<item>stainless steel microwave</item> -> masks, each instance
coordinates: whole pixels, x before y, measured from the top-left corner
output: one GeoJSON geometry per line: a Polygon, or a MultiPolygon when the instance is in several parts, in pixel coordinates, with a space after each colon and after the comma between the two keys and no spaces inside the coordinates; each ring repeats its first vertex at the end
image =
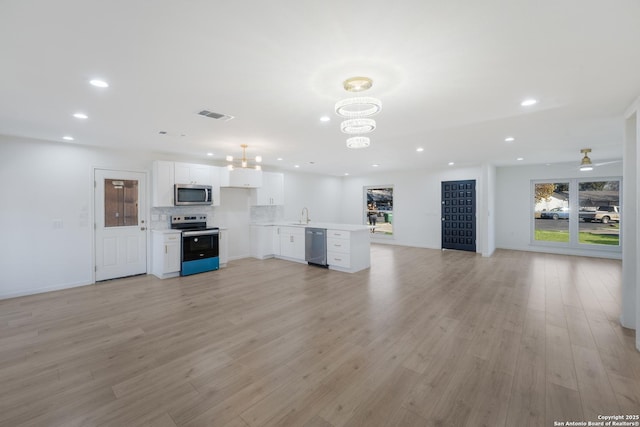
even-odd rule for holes
{"type": "Polygon", "coordinates": [[[183,184],[174,184],[174,205],[177,206],[206,205],[212,205],[213,202],[212,197],[212,186],[205,185],[183,184]]]}

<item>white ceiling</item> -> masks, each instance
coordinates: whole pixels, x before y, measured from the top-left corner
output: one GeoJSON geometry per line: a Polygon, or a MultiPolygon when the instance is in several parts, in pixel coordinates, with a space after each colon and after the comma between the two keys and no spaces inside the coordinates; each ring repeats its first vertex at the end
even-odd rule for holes
{"type": "Polygon", "coordinates": [[[457,165],[496,164],[540,163],[579,161],[581,148],[591,147],[594,162],[622,158],[623,112],[640,94],[640,2],[636,0],[496,0],[482,1],[402,0],[394,3],[378,0],[320,1],[111,0],[0,0],[0,133],[62,142],[62,135],[73,135],[77,144],[181,154],[195,159],[222,160],[226,154],[240,155],[239,143],[249,143],[248,156],[263,155],[265,168],[276,167],[336,175],[369,173],[376,162],[384,170],[444,167],[451,160],[457,165]],[[368,149],[348,150],[333,105],[347,96],[341,81],[355,75],[371,76],[375,85],[364,94],[380,98],[384,104],[368,149]],[[196,115],[202,108],[236,117],[225,123],[196,115]],[[96,89],[87,82],[96,76],[109,81],[110,89],[96,89]],[[527,109],[519,103],[529,96],[540,101],[527,109]],[[90,117],[82,122],[71,115],[80,110],[90,117]],[[323,114],[332,116],[327,124],[318,120],[323,114]],[[508,135],[517,138],[512,144],[503,141],[508,135]]]}

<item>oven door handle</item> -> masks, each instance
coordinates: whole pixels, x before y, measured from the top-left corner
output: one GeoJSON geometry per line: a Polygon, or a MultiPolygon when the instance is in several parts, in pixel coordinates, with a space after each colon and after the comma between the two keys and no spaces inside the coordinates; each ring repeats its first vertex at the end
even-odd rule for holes
{"type": "Polygon", "coordinates": [[[218,229],[213,229],[211,230],[204,230],[184,231],[182,233],[183,237],[203,236],[206,235],[216,235],[220,234],[218,229]]]}

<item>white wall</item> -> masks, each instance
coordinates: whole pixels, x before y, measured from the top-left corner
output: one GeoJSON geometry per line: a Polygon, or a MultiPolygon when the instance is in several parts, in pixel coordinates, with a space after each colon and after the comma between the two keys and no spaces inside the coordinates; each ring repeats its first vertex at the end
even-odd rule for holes
{"type": "Polygon", "coordinates": [[[640,266],[638,262],[638,255],[640,251],[640,203],[638,199],[638,189],[640,189],[640,175],[637,170],[640,163],[640,151],[637,146],[640,139],[640,98],[638,98],[625,115],[624,166],[624,186],[623,190],[624,202],[622,213],[624,220],[622,224],[623,240],[622,303],[621,324],[625,327],[636,330],[636,348],[640,350],[640,299],[640,266]]]}
{"type": "MultiPolygon", "coordinates": [[[[147,189],[151,188],[151,172],[153,160],[171,160],[208,164],[202,160],[156,153],[145,153],[94,148],[75,144],[50,142],[0,135],[0,234],[2,238],[0,248],[0,298],[4,298],[84,285],[93,283],[93,169],[100,168],[148,172],[147,189]],[[62,223],[62,228],[53,226],[62,223]]],[[[285,218],[299,219],[302,207],[307,206],[313,220],[336,222],[339,218],[341,186],[341,178],[301,173],[285,173],[285,218]]],[[[206,207],[210,226],[227,226],[229,235],[229,256],[231,260],[249,256],[250,189],[223,188],[221,192],[221,207],[206,207]]],[[[177,212],[184,213],[187,209],[179,207],[165,208],[150,208],[147,219],[154,228],[168,228],[168,220],[151,221],[150,213],[167,216],[177,212]]],[[[197,207],[196,213],[202,212],[202,207],[197,207]]]]}
{"type": "Polygon", "coordinates": [[[483,234],[480,240],[482,244],[481,252],[484,257],[490,257],[494,252],[496,247],[495,240],[495,203],[496,181],[496,166],[484,163],[482,170],[483,177],[482,181],[484,197],[479,201],[478,218],[479,225],[477,230],[483,234]]]}
{"type": "Polygon", "coordinates": [[[250,190],[242,188],[221,188],[220,202],[220,206],[216,208],[216,212],[215,216],[218,221],[216,225],[228,228],[229,237],[228,242],[229,260],[245,258],[250,256],[250,190]]]}
{"type": "MultiPolygon", "coordinates": [[[[475,179],[477,190],[477,204],[478,208],[483,195],[480,166],[473,168],[454,168],[438,170],[421,170],[394,172],[387,173],[383,172],[360,177],[344,177],[341,205],[342,216],[338,222],[364,224],[364,186],[394,186],[393,236],[391,240],[383,238],[382,242],[411,246],[441,249],[441,181],[475,179]]],[[[478,231],[476,247],[481,248],[482,243],[479,239],[482,234],[478,231]]]]}
{"type": "Polygon", "coordinates": [[[336,177],[305,173],[284,172],[284,198],[285,202],[284,211],[284,220],[298,221],[301,218],[302,208],[307,207],[309,211],[309,217],[311,221],[320,222],[340,222],[342,208],[340,204],[342,192],[342,178],[336,177]]]}
{"type": "Polygon", "coordinates": [[[531,222],[533,217],[532,208],[531,181],[535,180],[550,179],[559,180],[575,178],[622,177],[622,163],[616,163],[597,167],[591,172],[580,172],[577,167],[578,160],[575,164],[556,164],[548,166],[540,165],[528,165],[509,167],[498,167],[496,173],[495,209],[496,231],[496,247],[500,248],[531,251],[536,251],[613,258],[619,258],[621,254],[604,251],[599,251],[595,248],[581,249],[556,248],[531,245],[531,222]]]}
{"type": "Polygon", "coordinates": [[[92,282],[93,253],[92,224],[93,200],[92,195],[93,167],[112,168],[145,171],[149,169],[149,160],[139,153],[129,153],[125,156],[108,150],[88,149],[74,144],[50,143],[4,136],[0,136],[0,234],[2,238],[0,248],[0,298],[88,284],[92,282]]]}

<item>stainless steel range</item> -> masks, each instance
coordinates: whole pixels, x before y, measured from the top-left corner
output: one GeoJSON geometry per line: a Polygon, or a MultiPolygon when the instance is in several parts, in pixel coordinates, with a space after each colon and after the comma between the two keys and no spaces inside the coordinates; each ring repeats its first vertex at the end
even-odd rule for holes
{"type": "Polygon", "coordinates": [[[217,227],[207,228],[207,214],[191,214],[189,215],[171,215],[171,228],[174,229],[182,230],[181,257],[181,270],[180,274],[183,276],[219,269],[219,230],[217,227]]]}

